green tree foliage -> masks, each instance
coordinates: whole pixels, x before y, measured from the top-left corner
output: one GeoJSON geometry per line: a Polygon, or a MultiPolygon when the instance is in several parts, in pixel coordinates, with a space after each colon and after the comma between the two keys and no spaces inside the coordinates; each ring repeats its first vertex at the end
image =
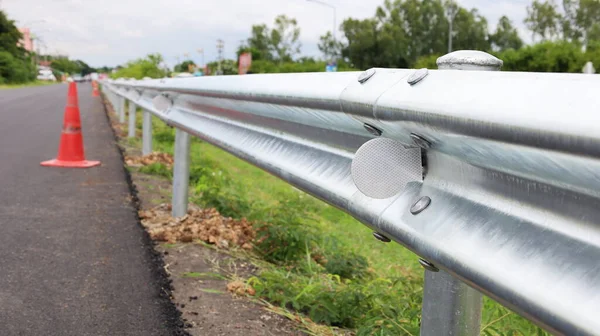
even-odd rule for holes
{"type": "Polygon", "coordinates": [[[292,61],[294,57],[300,53],[300,44],[299,40],[300,32],[296,19],[290,18],[284,15],[280,15],[276,17],[272,30],[265,24],[253,25],[251,31],[251,36],[247,39],[246,43],[238,48],[238,56],[244,52],[251,52],[253,60],[265,60],[283,62],[287,62],[292,61]]]}
{"type": "Polygon", "coordinates": [[[262,59],[269,60],[273,60],[273,55],[271,54],[272,48],[272,43],[270,39],[270,30],[265,23],[260,25],[253,25],[251,29],[251,37],[247,41],[247,49],[242,52],[251,51],[253,59],[258,60],[262,59]]]}
{"type": "Polygon", "coordinates": [[[559,38],[586,46],[593,44],[600,40],[600,0],[562,0],[562,11],[554,0],[535,0],[527,8],[527,16],[524,22],[535,38],[538,37],[543,41],[559,38]]]}
{"type": "MultiPolygon", "coordinates": [[[[454,4],[437,0],[387,0],[377,10],[373,19],[358,20],[350,18],[343,21],[342,29],[346,42],[342,49],[343,57],[348,58],[353,66],[362,69],[375,66],[386,67],[412,67],[420,57],[435,54],[442,54],[447,52],[449,25],[446,15],[449,6],[454,4]]],[[[453,41],[454,49],[469,49],[488,50],[490,45],[487,20],[475,10],[468,10],[457,6],[453,24],[453,41]]]]}
{"type": "MultiPolygon", "coordinates": [[[[580,0],[576,2],[575,17],[576,26],[578,31],[577,34],[582,36],[583,45],[587,45],[593,41],[600,41],[600,1],[596,0],[580,0]]],[[[576,1],[566,1],[569,2],[574,2],[576,1]]]]}
{"type": "Polygon", "coordinates": [[[96,72],[96,69],[91,67],[86,63],[80,60],[71,60],[67,57],[63,57],[59,57],[51,58],[51,66],[53,69],[62,73],[73,74],[80,74],[84,76],[91,73],[96,72]]]}
{"type": "Polygon", "coordinates": [[[543,41],[555,38],[558,34],[562,20],[562,16],[558,12],[557,4],[553,1],[546,1],[534,0],[532,4],[527,7],[527,16],[524,21],[527,27],[532,33],[534,38],[539,37],[543,41]]]}
{"type": "Polygon", "coordinates": [[[21,59],[5,51],[0,51],[0,84],[7,84],[24,83],[29,82],[35,79],[35,67],[31,61],[21,59]]]}
{"type": "Polygon", "coordinates": [[[145,77],[156,78],[161,78],[168,75],[168,70],[162,67],[161,64],[163,61],[162,55],[158,54],[148,54],[146,57],[131,61],[111,75],[112,78],[130,78],[141,79],[145,77]]]}
{"type": "MultiPolygon", "coordinates": [[[[272,62],[264,60],[253,61],[250,70],[251,73],[290,73],[313,72],[322,72],[326,69],[327,62],[323,61],[317,61],[311,58],[304,58],[296,62],[272,62]]],[[[358,70],[353,68],[343,61],[338,61],[338,71],[355,71],[358,70]]]]}
{"type": "Polygon", "coordinates": [[[479,14],[478,9],[471,9],[470,11],[460,7],[454,20],[453,31],[453,50],[463,50],[467,49],[480,50],[490,50],[490,42],[488,38],[488,24],[486,18],[479,14]]]}
{"type": "Polygon", "coordinates": [[[191,71],[189,69],[190,65],[195,67],[197,65],[191,60],[186,60],[174,66],[174,71],[177,72],[187,72],[191,71]]]}
{"type": "Polygon", "coordinates": [[[36,68],[29,54],[18,43],[22,36],[15,25],[14,21],[10,20],[4,12],[0,10],[0,84],[9,83],[24,83],[34,80],[36,76],[36,68]]]}
{"type": "Polygon", "coordinates": [[[321,36],[318,45],[319,50],[321,51],[327,60],[335,60],[341,55],[342,43],[339,41],[334,39],[332,33],[328,31],[325,35],[321,36]]]}
{"type": "Polygon", "coordinates": [[[506,16],[502,16],[499,20],[496,29],[494,33],[490,35],[490,41],[492,45],[495,50],[503,51],[509,49],[520,49],[523,45],[523,41],[519,36],[517,30],[513,26],[511,20],[506,16]]]}
{"type": "MultiPolygon", "coordinates": [[[[578,45],[564,41],[555,42],[547,41],[541,43],[526,47],[516,50],[510,49],[496,55],[504,61],[503,70],[508,71],[558,72],[581,72],[583,66],[589,57],[594,57],[588,53],[584,53],[578,45]]],[[[600,57],[596,59],[600,60],[600,57]]]]}
{"type": "MultiPolygon", "coordinates": [[[[221,66],[222,74],[225,75],[237,75],[238,73],[238,68],[237,61],[235,60],[230,60],[226,59],[221,62],[221,66]]],[[[207,64],[209,71],[210,74],[217,74],[219,67],[219,63],[220,62],[216,61],[215,62],[211,62],[207,64]]]]}
{"type": "Polygon", "coordinates": [[[275,54],[276,59],[279,61],[291,61],[293,57],[299,54],[301,45],[299,41],[300,29],[297,25],[296,19],[290,18],[284,15],[279,15],[275,20],[275,27],[271,31],[271,37],[270,41],[275,54]]]}
{"type": "Polygon", "coordinates": [[[114,69],[112,68],[114,67],[105,66],[97,68],[97,72],[102,73],[109,73],[114,69]]]}

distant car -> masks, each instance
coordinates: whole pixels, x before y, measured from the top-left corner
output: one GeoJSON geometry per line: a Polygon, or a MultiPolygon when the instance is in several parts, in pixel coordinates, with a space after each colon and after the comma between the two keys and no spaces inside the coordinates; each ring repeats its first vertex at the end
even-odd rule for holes
{"type": "Polygon", "coordinates": [[[54,75],[51,70],[41,69],[38,73],[37,79],[43,81],[56,81],[56,77],[54,75]]]}
{"type": "Polygon", "coordinates": [[[72,79],[76,82],[84,82],[85,80],[82,76],[78,74],[74,74],[73,76],[72,74],[72,79]]]}

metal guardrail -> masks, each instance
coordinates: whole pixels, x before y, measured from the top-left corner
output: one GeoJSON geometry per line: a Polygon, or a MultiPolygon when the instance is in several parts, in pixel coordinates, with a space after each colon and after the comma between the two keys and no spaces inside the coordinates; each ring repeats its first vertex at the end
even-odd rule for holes
{"type": "MultiPolygon", "coordinates": [[[[500,69],[501,61],[485,53],[462,50],[437,59],[440,70],[372,69],[364,72],[258,75],[132,81],[105,81],[102,88],[125,122],[124,101],[128,100],[144,110],[143,152],[151,152],[151,114],[176,127],[173,205],[173,216],[186,214],[189,170],[189,135],[197,136],[279,177],[293,185],[345,211],[373,229],[375,237],[383,241],[395,240],[419,255],[426,270],[421,335],[479,335],[482,292],[553,333],[569,335],[600,335],[600,190],[600,76],[593,75],[475,71],[500,69]]],[[[135,113],[130,113],[129,136],[135,136],[135,113]]]]}

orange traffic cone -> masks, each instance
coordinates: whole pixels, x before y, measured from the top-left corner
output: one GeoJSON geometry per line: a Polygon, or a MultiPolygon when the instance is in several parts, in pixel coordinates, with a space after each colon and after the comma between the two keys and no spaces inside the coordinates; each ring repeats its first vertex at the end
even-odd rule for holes
{"type": "Polygon", "coordinates": [[[94,81],[96,80],[92,81],[92,85],[93,89],[92,94],[93,97],[97,97],[100,96],[98,88],[98,85],[96,81],[94,81]]]}
{"type": "Polygon", "coordinates": [[[85,168],[100,165],[100,161],[91,161],[85,160],[83,144],[83,138],[81,130],[80,114],[78,105],[77,90],[76,83],[71,82],[68,89],[67,104],[65,110],[62,132],[59,146],[57,158],[52,160],[41,162],[41,166],[85,168]]]}

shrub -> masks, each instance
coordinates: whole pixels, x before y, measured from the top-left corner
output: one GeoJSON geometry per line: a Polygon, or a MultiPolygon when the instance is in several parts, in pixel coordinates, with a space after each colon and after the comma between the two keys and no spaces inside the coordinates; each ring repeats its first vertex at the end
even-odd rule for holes
{"type": "Polygon", "coordinates": [[[263,215],[261,220],[257,225],[257,239],[256,246],[265,259],[270,262],[282,264],[288,264],[302,259],[306,254],[315,249],[316,243],[316,235],[314,227],[308,222],[306,213],[298,199],[290,195],[284,195],[277,206],[268,206],[257,211],[263,215]]]}
{"type": "Polygon", "coordinates": [[[29,82],[35,80],[35,69],[30,60],[28,59],[21,59],[16,57],[5,51],[0,51],[0,84],[11,83],[17,84],[29,82]]]}
{"type": "Polygon", "coordinates": [[[355,279],[364,278],[367,274],[367,269],[369,266],[367,259],[358,253],[341,250],[337,250],[327,257],[327,261],[325,265],[325,270],[329,273],[334,274],[347,279],[355,279]]]}
{"type": "Polygon", "coordinates": [[[164,164],[159,162],[156,162],[149,165],[140,167],[139,172],[147,174],[161,176],[166,177],[170,179],[172,178],[172,169],[171,169],[164,164]]]}

